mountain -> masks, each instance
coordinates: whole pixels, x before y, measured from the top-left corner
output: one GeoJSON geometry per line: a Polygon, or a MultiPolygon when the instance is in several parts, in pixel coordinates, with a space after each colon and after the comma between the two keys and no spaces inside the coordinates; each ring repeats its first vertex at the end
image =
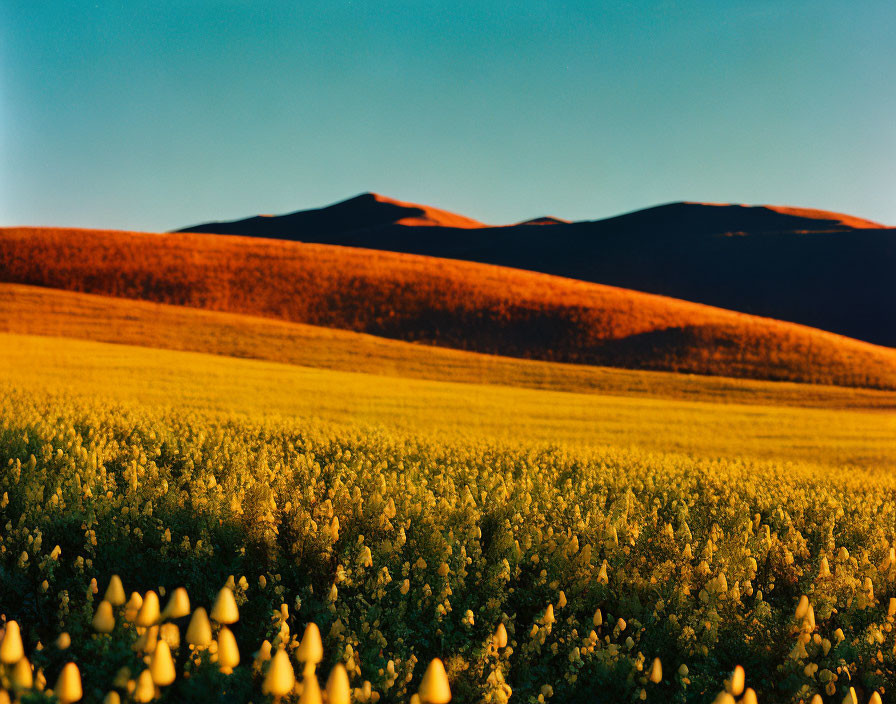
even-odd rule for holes
{"type": "Polygon", "coordinates": [[[254,218],[228,223],[205,223],[187,231],[258,236],[393,251],[495,264],[669,296],[747,313],[799,323],[879,344],[896,347],[896,230],[848,215],[818,210],[783,207],[676,202],[597,221],[566,222],[557,218],[539,218],[513,225],[490,227],[423,206],[416,206],[367,194],[326,208],[276,217],[254,218]],[[426,221],[426,227],[414,222],[411,212],[426,221]]]}
{"type": "MultiPolygon", "coordinates": [[[[505,267],[374,250],[256,238],[179,233],[160,234],[74,229],[0,228],[0,281],[271,318],[366,333],[389,338],[491,354],[559,362],[888,389],[896,389],[896,351],[798,325],[738,313],[671,298],[505,267]]],[[[526,228],[555,230],[561,225],[526,228]]]]}
{"type": "Polygon", "coordinates": [[[230,222],[214,222],[183,229],[182,232],[210,232],[261,237],[276,237],[302,240],[302,233],[316,233],[320,236],[333,236],[396,225],[407,227],[437,227],[466,229],[483,228],[487,226],[478,221],[435,208],[398,201],[373,193],[368,192],[324,208],[301,211],[279,216],[261,215],[230,222]],[[281,237],[282,233],[292,233],[287,237],[281,237]]]}

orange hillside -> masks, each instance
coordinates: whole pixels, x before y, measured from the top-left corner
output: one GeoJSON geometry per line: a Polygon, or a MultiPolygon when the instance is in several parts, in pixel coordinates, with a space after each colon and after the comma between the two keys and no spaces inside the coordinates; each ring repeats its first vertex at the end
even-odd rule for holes
{"type": "Polygon", "coordinates": [[[839,225],[856,229],[873,229],[884,228],[885,226],[876,222],[850,215],[823,210],[792,207],[786,206],[773,206],[769,205],[764,207],[773,212],[822,223],[826,222],[835,227],[839,225]]]}
{"type": "Polygon", "coordinates": [[[253,315],[370,333],[380,336],[518,357],[614,366],[896,389],[896,351],[808,328],[644,293],[501,267],[378,251],[240,237],[38,228],[0,229],[0,277],[5,281],[253,315]]]}

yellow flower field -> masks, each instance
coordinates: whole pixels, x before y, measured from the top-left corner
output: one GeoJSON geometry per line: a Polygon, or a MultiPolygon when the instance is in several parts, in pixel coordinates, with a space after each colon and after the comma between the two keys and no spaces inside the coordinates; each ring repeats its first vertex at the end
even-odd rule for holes
{"type": "Polygon", "coordinates": [[[1,335],[0,353],[0,611],[8,616],[0,646],[2,696],[23,701],[261,701],[456,702],[797,702],[886,701],[896,684],[896,476],[896,423],[887,410],[835,410],[612,397],[394,378],[59,339],[1,335]]]}

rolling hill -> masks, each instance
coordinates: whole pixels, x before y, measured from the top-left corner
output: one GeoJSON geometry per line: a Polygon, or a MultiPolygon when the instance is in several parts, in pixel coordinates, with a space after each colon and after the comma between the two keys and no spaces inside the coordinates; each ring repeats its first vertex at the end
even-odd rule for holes
{"type": "Polygon", "coordinates": [[[370,250],[238,237],[41,228],[0,229],[0,275],[3,281],[257,316],[367,333],[390,338],[499,355],[560,362],[889,389],[896,389],[896,351],[797,325],[731,312],[694,303],[547,275],[475,263],[370,250]]]}
{"type": "Polygon", "coordinates": [[[426,207],[402,203],[374,194],[365,194],[324,209],[223,223],[204,223],[183,231],[257,236],[387,250],[495,264],[638,290],[807,325],[878,344],[896,347],[896,230],[849,215],[799,208],[696,203],[673,203],[598,221],[571,222],[546,217],[501,227],[491,227],[426,207]]]}
{"type": "Polygon", "coordinates": [[[76,339],[247,358],[319,368],[398,377],[605,395],[721,403],[896,411],[896,391],[887,391],[600,367],[519,359],[416,344],[353,332],[251,316],[14,284],[0,284],[0,332],[76,339]]]}

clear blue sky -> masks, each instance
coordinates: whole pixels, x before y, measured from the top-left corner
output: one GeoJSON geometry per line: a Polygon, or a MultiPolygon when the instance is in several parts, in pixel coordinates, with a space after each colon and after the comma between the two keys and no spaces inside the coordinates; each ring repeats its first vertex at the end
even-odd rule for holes
{"type": "Polygon", "coordinates": [[[674,199],[784,204],[831,209],[896,224],[896,10],[893,0],[743,0],[592,2],[513,0],[408,1],[120,0],[48,2],[1,0],[0,5],[0,224],[60,225],[162,230],[204,221],[317,207],[367,190],[446,208],[489,222],[503,223],[546,214],[590,220],[674,199]]]}

